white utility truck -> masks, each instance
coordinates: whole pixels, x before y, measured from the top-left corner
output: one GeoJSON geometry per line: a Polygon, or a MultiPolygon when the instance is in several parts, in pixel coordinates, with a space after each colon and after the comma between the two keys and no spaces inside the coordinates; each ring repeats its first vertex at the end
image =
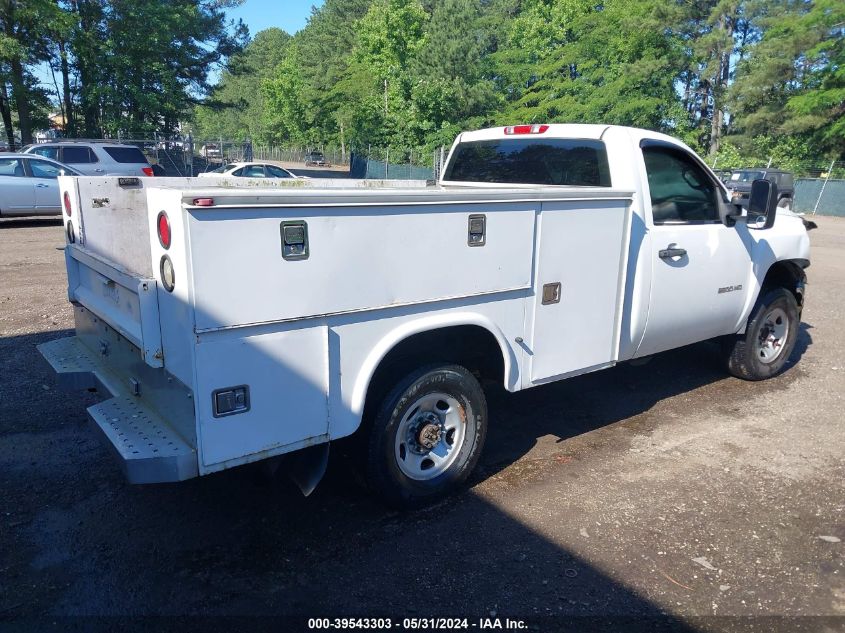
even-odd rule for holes
{"type": "Polygon", "coordinates": [[[455,140],[439,183],[303,180],[278,183],[197,179],[62,178],[68,290],[75,312],[76,336],[45,343],[38,348],[63,379],[76,388],[98,388],[111,396],[88,410],[134,483],[177,481],[289,453],[294,477],[307,494],[323,474],[330,442],[351,435],[370,486],[390,504],[412,508],[443,496],[466,478],[479,459],[489,420],[480,378],[492,378],[514,392],[707,339],[721,339],[729,372],[748,380],[764,379],[779,372],[796,344],[810,244],[801,218],[776,206],[775,185],[757,182],[748,211],[731,205],[721,181],[682,143],[658,133],[610,125],[520,125],[464,133],[455,140]]]}

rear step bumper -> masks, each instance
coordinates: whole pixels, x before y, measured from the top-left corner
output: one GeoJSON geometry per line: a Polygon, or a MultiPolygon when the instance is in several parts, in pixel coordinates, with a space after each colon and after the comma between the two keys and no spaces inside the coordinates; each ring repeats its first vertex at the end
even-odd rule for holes
{"type": "Polygon", "coordinates": [[[157,414],[139,398],[130,394],[121,381],[108,366],[87,348],[75,335],[41,344],[37,348],[56,372],[60,386],[75,389],[98,388],[114,396],[87,409],[94,424],[105,436],[118,459],[129,482],[136,484],[180,481],[198,476],[197,452],[157,414]]]}

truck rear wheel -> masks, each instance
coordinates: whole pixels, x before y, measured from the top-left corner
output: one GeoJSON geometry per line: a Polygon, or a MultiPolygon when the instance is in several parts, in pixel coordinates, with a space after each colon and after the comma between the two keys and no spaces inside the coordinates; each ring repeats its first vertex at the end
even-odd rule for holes
{"type": "Polygon", "coordinates": [[[421,507],[442,499],[464,482],[477,464],[486,437],[487,415],[486,399],[479,383],[467,369],[458,365],[440,365],[422,368],[405,377],[384,398],[369,430],[368,453],[366,473],[369,486],[394,508],[409,509],[421,507]]]}
{"type": "Polygon", "coordinates": [[[752,311],[745,334],[732,337],[726,342],[726,353],[728,369],[732,375],[747,380],[762,380],[773,376],[780,372],[795,346],[800,319],[800,314],[795,297],[790,291],[783,287],[762,292],[752,311]]]}

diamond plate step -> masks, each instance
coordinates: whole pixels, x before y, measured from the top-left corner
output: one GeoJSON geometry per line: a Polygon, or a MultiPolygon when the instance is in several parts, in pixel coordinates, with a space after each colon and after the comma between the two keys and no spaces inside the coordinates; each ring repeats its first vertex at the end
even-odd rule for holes
{"type": "Polygon", "coordinates": [[[130,483],[152,483],[179,481],[198,476],[196,452],[156,414],[145,407],[142,402],[132,397],[119,396],[95,405],[88,409],[90,416],[107,438],[120,459],[125,474],[130,483]]]}
{"type": "Polygon", "coordinates": [[[67,337],[38,345],[37,348],[58,375],[57,378],[60,386],[70,389],[86,389],[98,387],[94,373],[99,366],[98,359],[75,337],[67,337]]]}
{"type": "Polygon", "coordinates": [[[91,351],[76,337],[67,337],[39,345],[38,349],[57,373],[61,386],[82,389],[95,387],[111,393],[114,397],[87,408],[93,422],[109,441],[109,445],[118,458],[129,483],[154,483],[178,481],[198,476],[197,450],[172,429],[170,425],[140,399],[128,393],[124,387],[127,381],[120,379],[101,357],[91,351]]]}

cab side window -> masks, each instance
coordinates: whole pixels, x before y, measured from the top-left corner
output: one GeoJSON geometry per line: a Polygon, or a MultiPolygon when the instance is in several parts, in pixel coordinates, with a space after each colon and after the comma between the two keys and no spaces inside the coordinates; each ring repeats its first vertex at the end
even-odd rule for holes
{"type": "Polygon", "coordinates": [[[675,224],[719,222],[718,192],[716,185],[694,159],[681,150],[663,146],[645,146],[643,152],[650,192],[653,220],[655,224],[675,224]]]}

